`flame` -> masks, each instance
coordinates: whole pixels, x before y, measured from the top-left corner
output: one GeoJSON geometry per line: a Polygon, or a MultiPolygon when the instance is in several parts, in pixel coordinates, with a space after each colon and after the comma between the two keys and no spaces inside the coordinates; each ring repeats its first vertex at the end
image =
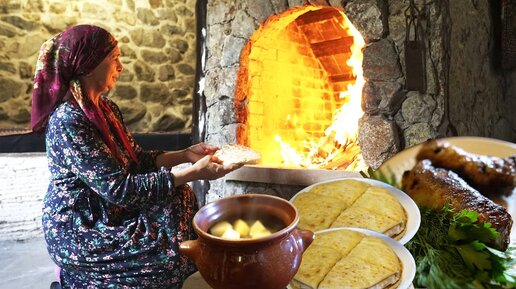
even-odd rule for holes
{"type": "Polygon", "coordinates": [[[358,142],[358,122],[363,114],[361,107],[362,91],[364,81],[362,67],[363,56],[362,51],[365,41],[342,11],[309,5],[301,7],[294,7],[282,13],[268,18],[252,36],[242,51],[234,104],[237,119],[244,124],[236,128],[238,142],[256,150],[262,154],[261,164],[285,167],[323,169],[334,169],[358,171],[367,169],[358,142]],[[324,46],[325,41],[335,41],[346,47],[324,46]],[[333,16],[319,21],[312,21],[323,14],[333,16]],[[335,71],[330,71],[332,62],[339,68],[335,71]],[[320,36],[331,30],[331,35],[320,36]],[[307,18],[300,17],[310,12],[307,18]],[[350,68],[341,71],[344,65],[350,68]],[[338,38],[331,40],[332,35],[338,38]]]}
{"type": "MultiPolygon", "coordinates": [[[[363,114],[361,107],[362,89],[365,83],[362,67],[363,55],[362,50],[365,45],[365,40],[344,14],[344,22],[340,25],[348,34],[353,36],[353,43],[351,47],[351,56],[346,63],[350,68],[354,77],[356,77],[355,81],[347,85],[347,90],[340,92],[340,97],[343,101],[342,107],[338,108],[333,117],[333,121],[324,131],[324,137],[314,137],[306,139],[302,141],[302,150],[305,152],[298,152],[293,145],[284,140],[280,134],[276,134],[274,138],[280,147],[280,151],[283,166],[292,167],[335,169],[342,169],[358,171],[367,169],[362,156],[361,151],[358,145],[358,122],[363,114]]],[[[296,120],[298,116],[287,115],[286,120],[293,128],[296,134],[305,134],[302,127],[296,127],[296,120]]]]}

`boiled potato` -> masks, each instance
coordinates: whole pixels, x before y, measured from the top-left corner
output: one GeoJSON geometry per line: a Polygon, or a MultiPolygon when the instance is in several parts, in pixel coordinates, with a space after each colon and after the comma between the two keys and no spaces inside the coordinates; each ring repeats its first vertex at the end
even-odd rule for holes
{"type": "Polygon", "coordinates": [[[253,232],[253,235],[252,233],[251,238],[257,238],[264,237],[272,234],[271,233],[269,230],[262,230],[264,231],[259,231],[253,232]]]}
{"type": "Polygon", "coordinates": [[[237,219],[233,224],[233,229],[240,233],[240,237],[248,237],[249,235],[249,226],[244,220],[240,219],[237,219]]]}
{"type": "Polygon", "coordinates": [[[226,221],[222,221],[217,223],[210,228],[210,233],[218,237],[235,240],[245,238],[257,238],[266,236],[271,234],[271,231],[266,228],[261,221],[257,220],[250,226],[247,222],[242,219],[238,219],[232,224],[226,221]]]}
{"type": "Polygon", "coordinates": [[[271,232],[260,222],[262,221],[256,220],[250,228],[249,233],[249,234],[251,238],[256,238],[266,236],[271,234],[271,232]]]}
{"type": "Polygon", "coordinates": [[[228,222],[227,221],[223,221],[216,224],[212,227],[211,226],[210,232],[211,234],[216,236],[218,237],[222,237],[226,230],[227,231],[229,229],[233,229],[232,225],[228,222]]]}
{"type": "Polygon", "coordinates": [[[235,230],[231,227],[227,227],[227,228],[223,234],[222,237],[223,238],[229,239],[236,240],[240,239],[240,233],[235,230]]]}

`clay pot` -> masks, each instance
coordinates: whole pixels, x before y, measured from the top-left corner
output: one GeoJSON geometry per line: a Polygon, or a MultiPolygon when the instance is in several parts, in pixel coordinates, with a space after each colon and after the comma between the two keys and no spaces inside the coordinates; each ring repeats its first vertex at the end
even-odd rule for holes
{"type": "Polygon", "coordinates": [[[268,195],[254,194],[245,194],[225,198],[215,201],[201,208],[194,217],[193,226],[198,235],[198,240],[183,241],[180,245],[180,252],[193,259],[201,275],[210,286],[216,289],[284,289],[297,272],[301,262],[302,254],[313,241],[314,235],[312,231],[299,230],[295,228],[299,220],[299,214],[296,208],[289,202],[281,198],[268,195]],[[208,233],[209,229],[216,223],[226,220],[231,222],[239,218],[246,220],[258,219],[268,227],[281,224],[282,229],[268,236],[254,239],[229,240],[217,237],[208,233]]]}

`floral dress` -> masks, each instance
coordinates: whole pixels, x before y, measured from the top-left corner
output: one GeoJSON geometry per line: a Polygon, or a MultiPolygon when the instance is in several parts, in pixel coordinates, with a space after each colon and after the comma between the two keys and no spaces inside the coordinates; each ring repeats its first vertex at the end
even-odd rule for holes
{"type": "MultiPolygon", "coordinates": [[[[108,149],[94,124],[88,120],[83,111],[74,103],[68,101],[59,105],[50,117],[46,133],[46,140],[48,164],[52,176],[44,202],[42,222],[48,250],[52,259],[61,269],[61,286],[65,288],[181,288],[184,279],[196,270],[192,262],[185,256],[179,255],[178,246],[181,241],[196,238],[190,223],[197,208],[195,196],[189,186],[175,187],[169,168],[155,168],[155,158],[161,151],[142,151],[124,126],[139,161],[137,165],[127,154],[123,153],[128,165],[121,164],[108,149]]],[[[110,106],[122,123],[122,118],[117,106],[107,99],[110,106]]],[[[122,146],[117,144],[122,152],[122,146]]]]}

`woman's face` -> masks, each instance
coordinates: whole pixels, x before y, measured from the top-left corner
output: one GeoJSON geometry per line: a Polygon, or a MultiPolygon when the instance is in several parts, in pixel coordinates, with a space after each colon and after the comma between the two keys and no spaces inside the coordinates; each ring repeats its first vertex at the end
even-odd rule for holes
{"type": "Polygon", "coordinates": [[[119,58],[120,56],[120,52],[118,47],[115,47],[111,53],[90,73],[84,77],[84,84],[95,91],[101,93],[105,93],[112,89],[114,86],[123,69],[122,65],[119,58]]]}

